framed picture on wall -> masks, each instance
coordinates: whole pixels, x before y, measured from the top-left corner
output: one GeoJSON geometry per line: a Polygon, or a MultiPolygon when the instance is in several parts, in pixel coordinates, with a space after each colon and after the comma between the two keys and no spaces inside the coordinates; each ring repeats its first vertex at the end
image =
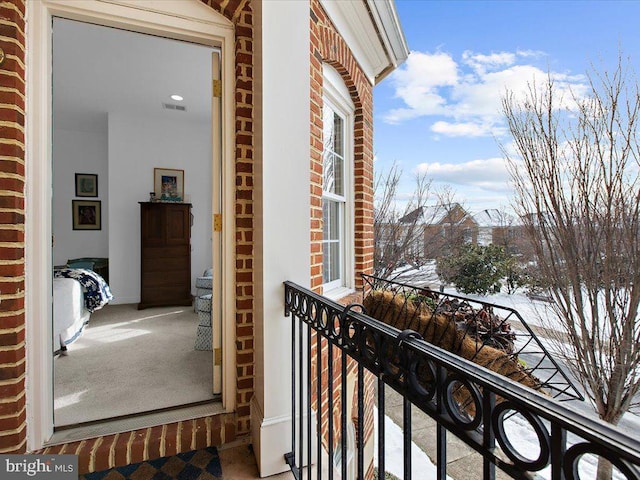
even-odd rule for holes
{"type": "Polygon", "coordinates": [[[101,230],[101,201],[77,200],[72,200],[72,208],[73,230],[101,230]]]}
{"type": "Polygon", "coordinates": [[[75,173],[75,195],[78,197],[98,197],[98,174],[93,174],[75,173]]]}
{"type": "Polygon", "coordinates": [[[157,198],[161,201],[182,201],[184,197],[184,170],[159,168],[154,168],[154,191],[157,198]]]}

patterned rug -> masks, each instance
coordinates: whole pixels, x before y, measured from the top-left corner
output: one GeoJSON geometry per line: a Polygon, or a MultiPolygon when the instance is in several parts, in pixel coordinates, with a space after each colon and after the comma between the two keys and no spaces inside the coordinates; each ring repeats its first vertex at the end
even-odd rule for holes
{"type": "Polygon", "coordinates": [[[205,449],[187,452],[173,456],[160,458],[122,467],[87,474],[80,476],[79,480],[171,480],[222,480],[222,472],[217,450],[214,446],[205,449]]]}

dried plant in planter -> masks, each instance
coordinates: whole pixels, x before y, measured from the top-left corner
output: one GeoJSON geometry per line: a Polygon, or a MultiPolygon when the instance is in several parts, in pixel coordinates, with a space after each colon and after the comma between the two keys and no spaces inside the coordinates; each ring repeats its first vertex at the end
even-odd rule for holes
{"type": "MultiPolygon", "coordinates": [[[[432,316],[440,314],[454,321],[457,329],[463,331],[478,341],[480,344],[498,349],[510,354],[514,353],[514,349],[515,334],[512,330],[510,324],[494,314],[490,308],[475,309],[467,302],[456,299],[447,299],[436,306],[432,311],[432,316]]],[[[420,307],[419,303],[416,308],[420,307]]]]}
{"type": "MultiPolygon", "coordinates": [[[[436,304],[425,300],[417,301],[409,299],[392,291],[373,290],[363,300],[368,315],[401,330],[410,329],[416,331],[428,342],[529,387],[541,391],[542,383],[534,376],[526,371],[513,353],[513,342],[515,335],[507,325],[506,329],[490,312],[480,313],[480,317],[484,318],[485,324],[478,326],[478,322],[471,322],[471,318],[478,318],[478,311],[471,312],[467,307],[451,304],[447,306],[435,308],[436,304]],[[484,339],[497,324],[501,328],[494,328],[495,339],[484,339]],[[472,323],[474,328],[468,328],[472,323]]],[[[461,406],[471,415],[475,415],[474,403],[469,401],[467,389],[461,389],[454,395],[461,406]]],[[[417,373],[428,383],[432,381],[431,374],[426,367],[417,373]]]]}

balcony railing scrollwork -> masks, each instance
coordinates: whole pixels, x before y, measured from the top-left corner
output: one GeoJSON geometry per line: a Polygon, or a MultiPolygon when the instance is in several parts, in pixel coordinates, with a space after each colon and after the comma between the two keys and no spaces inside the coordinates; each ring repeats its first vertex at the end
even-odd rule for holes
{"type": "Polygon", "coordinates": [[[352,454],[355,478],[362,479],[371,474],[364,463],[365,407],[365,369],[377,378],[378,427],[377,434],[378,480],[384,480],[385,436],[385,388],[391,388],[403,396],[404,478],[411,480],[411,408],[418,408],[436,421],[437,451],[436,457],[437,479],[445,479],[447,435],[453,434],[481,455],[483,479],[495,479],[496,466],[513,478],[531,478],[543,469],[551,480],[578,480],[578,463],[586,453],[608,459],[623,478],[640,480],[640,442],[609,425],[578,413],[571,405],[534,390],[424,341],[420,335],[410,330],[400,331],[365,314],[361,306],[342,306],[324,297],[290,282],[285,282],[285,314],[292,318],[292,419],[292,448],[285,458],[296,478],[333,479],[336,464],[339,478],[350,478],[348,462],[347,407],[348,358],[355,362],[357,407],[353,417],[356,428],[356,451],[352,454]],[[514,417],[526,423],[536,438],[534,447],[522,453],[509,425],[514,417]],[[334,398],[339,398],[340,408],[335,422],[334,398]],[[302,469],[314,460],[316,468],[302,469]]]}

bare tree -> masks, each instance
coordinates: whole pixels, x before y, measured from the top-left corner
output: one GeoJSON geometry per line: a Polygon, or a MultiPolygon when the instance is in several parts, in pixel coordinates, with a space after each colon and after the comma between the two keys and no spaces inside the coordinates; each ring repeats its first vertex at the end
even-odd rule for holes
{"type": "Polygon", "coordinates": [[[402,176],[402,172],[395,163],[389,171],[376,177],[375,188],[374,229],[374,275],[383,278],[392,278],[396,270],[403,265],[408,263],[418,267],[424,262],[424,231],[420,216],[417,212],[421,211],[427,201],[431,182],[427,179],[425,174],[417,174],[415,180],[415,189],[405,201],[399,197],[398,187],[402,176]]]}
{"type": "Polygon", "coordinates": [[[456,191],[446,184],[431,195],[435,201],[423,209],[423,221],[425,225],[425,258],[432,259],[437,259],[450,254],[466,243],[476,243],[477,237],[477,230],[476,225],[463,203],[456,198],[456,191]]]}
{"type": "MultiPolygon", "coordinates": [[[[503,98],[503,110],[520,159],[504,148],[516,192],[516,210],[523,220],[532,241],[540,270],[549,282],[555,310],[564,330],[558,334],[557,346],[585,390],[600,418],[616,425],[624,413],[633,407],[640,385],[640,320],[638,311],[640,299],[640,149],[637,138],[640,97],[636,78],[629,73],[621,58],[615,71],[588,75],[588,92],[584,95],[559,93],[551,77],[542,85],[531,85],[524,99],[519,100],[512,91],[503,98]]],[[[598,479],[611,477],[611,465],[601,460],[598,467],[598,479]]]]}

